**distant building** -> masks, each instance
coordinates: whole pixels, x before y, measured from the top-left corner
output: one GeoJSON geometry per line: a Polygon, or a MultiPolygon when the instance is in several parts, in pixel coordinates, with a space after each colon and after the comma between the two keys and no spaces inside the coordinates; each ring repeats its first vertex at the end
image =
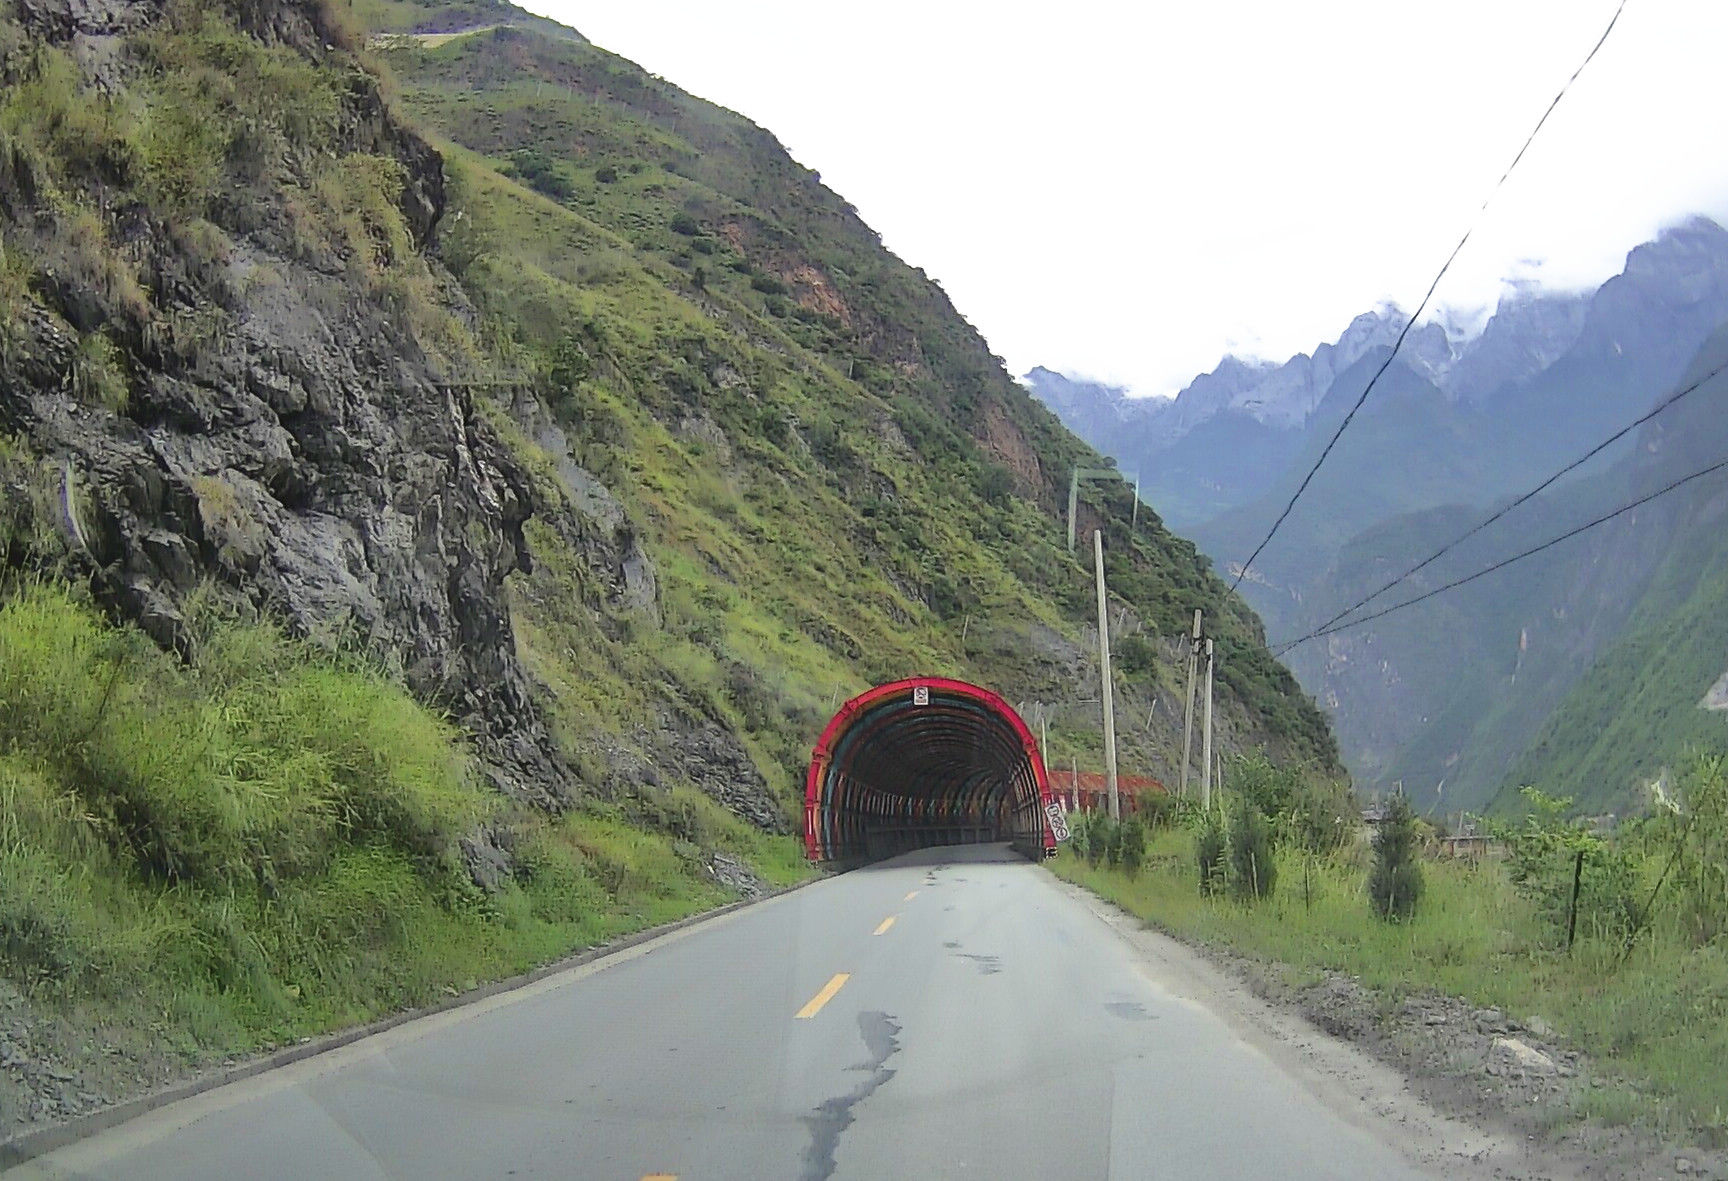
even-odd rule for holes
{"type": "MultiPolygon", "coordinates": [[[[1072,770],[1047,769],[1052,794],[1069,810],[1090,811],[1108,807],[1108,787],[1105,774],[1100,772],[1078,772],[1078,778],[1072,770]]],[[[1132,814],[1138,810],[1140,797],[1145,794],[1168,795],[1168,790],[1162,782],[1147,776],[1118,775],[1118,792],[1120,809],[1125,814],[1132,814]]]]}

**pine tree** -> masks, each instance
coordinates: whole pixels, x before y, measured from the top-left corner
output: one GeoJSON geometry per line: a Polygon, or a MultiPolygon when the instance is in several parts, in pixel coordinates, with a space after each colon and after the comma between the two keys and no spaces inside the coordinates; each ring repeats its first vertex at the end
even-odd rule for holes
{"type": "Polygon", "coordinates": [[[1414,915],[1424,884],[1417,859],[1417,835],[1415,818],[1405,797],[1400,794],[1392,798],[1374,836],[1374,861],[1369,880],[1369,893],[1377,914],[1389,921],[1406,921],[1414,915]]]}

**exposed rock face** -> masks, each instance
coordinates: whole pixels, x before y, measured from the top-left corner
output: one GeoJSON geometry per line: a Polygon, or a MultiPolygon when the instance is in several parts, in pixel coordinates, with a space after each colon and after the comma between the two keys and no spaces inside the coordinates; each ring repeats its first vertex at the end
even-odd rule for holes
{"type": "MultiPolygon", "coordinates": [[[[457,717],[473,736],[482,764],[501,790],[542,808],[567,801],[567,772],[529,692],[502,597],[503,579],[529,560],[522,527],[535,508],[534,488],[515,458],[477,413],[467,391],[438,384],[433,363],[399,315],[358,288],[347,272],[306,265],[289,247],[282,209],[265,201],[248,210],[251,224],[229,226],[232,243],[207,275],[192,274],[168,227],[142,206],[121,217],[119,234],[149,287],[152,307],[129,311],[76,275],[42,284],[48,311],[32,307],[20,342],[0,360],[0,423],[69,474],[78,543],[99,597],[118,615],[136,621],[164,646],[185,650],[193,641],[182,613],[187,597],[206,583],[234,607],[275,616],[299,634],[360,645],[400,673],[414,693],[457,717]],[[119,412],[67,394],[81,338],[99,327],[121,348],[127,401],[119,412]],[[177,348],[159,327],[178,313],[209,312],[223,326],[189,351],[177,348]]],[[[419,245],[431,239],[443,209],[442,159],[432,147],[391,120],[377,92],[356,82],[342,115],[340,137],[347,151],[389,154],[403,165],[403,218],[419,245]]],[[[29,0],[28,19],[57,41],[102,36],[155,19],[154,7],[79,0],[29,0]]],[[[11,234],[53,234],[53,212],[36,204],[26,186],[0,184],[0,206],[11,234]]],[[[318,55],[326,50],[311,7],[271,8],[269,35],[318,55]]]]}
{"type": "Polygon", "coordinates": [[[1699,707],[1706,710],[1718,712],[1728,712],[1728,672],[1725,672],[1715,683],[1700,702],[1699,707]]]}
{"type": "Polygon", "coordinates": [[[511,408],[514,419],[552,462],[552,475],[563,495],[561,503],[540,505],[540,514],[587,564],[588,585],[596,590],[588,602],[603,625],[619,614],[642,614],[656,625],[660,624],[658,575],[622,505],[599,479],[575,461],[567,436],[532,396],[518,398],[511,408]]]}
{"type": "Polygon", "coordinates": [[[792,831],[787,818],[763,778],[735,736],[714,721],[668,710],[661,713],[659,730],[653,737],[657,764],[681,776],[738,815],[769,832],[782,833],[792,831]]]}

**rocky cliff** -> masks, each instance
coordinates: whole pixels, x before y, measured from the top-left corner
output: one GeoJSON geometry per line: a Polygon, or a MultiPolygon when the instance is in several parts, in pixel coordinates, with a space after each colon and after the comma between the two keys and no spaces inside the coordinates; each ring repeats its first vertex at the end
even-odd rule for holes
{"type": "MultiPolygon", "coordinates": [[[[458,358],[427,336],[466,314],[460,295],[422,256],[445,211],[443,157],[389,111],[372,76],[354,69],[320,95],[316,128],[271,117],[269,92],[254,97],[258,144],[242,145],[234,130],[212,174],[187,178],[206,190],[202,209],[175,208],[154,171],[186,166],[118,136],[85,145],[89,160],[56,160],[41,141],[14,133],[0,166],[0,200],[11,257],[41,260],[30,295],[15,302],[0,370],[0,417],[51,465],[75,557],[102,602],[170,648],[189,648],[182,610],[191,595],[212,595],[228,608],[282,618],[297,632],[360,647],[389,664],[420,697],[463,721],[496,785],[517,799],[545,808],[569,803],[567,774],[518,662],[502,585],[529,561],[522,525],[538,508],[530,479],[477,410],[458,358]],[[300,202],[320,185],[338,188],[354,224],[322,225],[300,202]]],[[[24,34],[92,72],[97,87],[74,91],[71,77],[24,78],[15,60],[10,84],[38,87],[29,116],[75,120],[76,102],[114,118],[129,87],[158,87],[144,120],[205,114],[167,109],[183,72],[211,68],[199,60],[151,60],[151,33],[194,18],[150,1],[88,5],[32,0],[21,11],[24,34]]],[[[314,4],[260,7],[237,44],[285,88],[318,83],[291,71],[340,52],[325,47],[340,36],[314,4]]]]}

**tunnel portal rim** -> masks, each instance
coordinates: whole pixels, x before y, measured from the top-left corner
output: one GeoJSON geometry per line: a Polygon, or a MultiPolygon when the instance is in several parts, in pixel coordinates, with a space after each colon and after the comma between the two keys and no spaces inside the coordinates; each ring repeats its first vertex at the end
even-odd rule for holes
{"type": "MultiPolygon", "coordinates": [[[[918,688],[960,696],[987,707],[1011,728],[1030,764],[1037,793],[1039,856],[1047,858],[1055,856],[1056,840],[1045,810],[1055,802],[1041,749],[1034,735],[1017,710],[996,692],[970,682],[944,676],[914,676],[876,685],[841,704],[829,720],[813,748],[806,779],[805,806],[805,841],[807,858],[814,863],[832,860],[823,847],[820,818],[827,775],[838,741],[874,707],[902,696],[911,698],[918,688]]],[[[1032,857],[1031,849],[1020,850],[1032,857]]]]}

